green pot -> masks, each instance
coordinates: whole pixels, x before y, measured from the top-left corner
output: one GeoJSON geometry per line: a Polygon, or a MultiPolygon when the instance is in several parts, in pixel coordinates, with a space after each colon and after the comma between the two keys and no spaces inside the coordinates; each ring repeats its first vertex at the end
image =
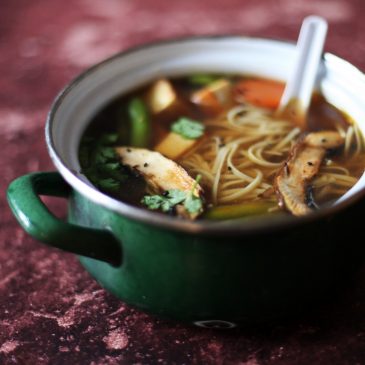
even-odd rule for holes
{"type": "MultiPolygon", "coordinates": [[[[96,190],[79,171],[78,146],[82,134],[93,115],[117,95],[127,92],[163,74],[169,76],[183,75],[193,71],[248,73],[285,80],[294,55],[294,46],[283,42],[239,37],[213,37],[188,39],[151,45],[120,54],[92,68],[71,83],[57,98],[48,117],[46,137],[50,154],[59,172],[35,173],[21,177],[12,182],[8,190],[9,203],[20,224],[32,236],[45,243],[77,254],[86,270],[105,288],[127,303],[154,314],[194,323],[200,326],[232,328],[238,324],[263,322],[295,314],[316,303],[319,299],[332,293],[340,280],[352,273],[363,261],[363,229],[353,218],[363,213],[364,183],[363,179],[337,204],[302,218],[284,217],[271,217],[223,222],[189,222],[133,207],[113,199],[96,190]],[[39,195],[60,196],[67,198],[69,203],[68,223],[53,216],[39,199],[39,195]]],[[[357,120],[364,112],[365,81],[363,75],[352,66],[332,55],[326,54],[322,63],[326,73],[321,80],[321,90],[328,100],[357,120]]]]}

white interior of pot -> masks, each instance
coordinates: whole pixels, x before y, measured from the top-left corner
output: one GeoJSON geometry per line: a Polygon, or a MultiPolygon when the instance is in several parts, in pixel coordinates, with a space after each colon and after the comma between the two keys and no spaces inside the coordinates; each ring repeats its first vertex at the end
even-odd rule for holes
{"type": "MultiPolygon", "coordinates": [[[[145,47],[111,59],[96,67],[80,78],[61,98],[48,125],[47,139],[63,163],[83,180],[89,184],[86,178],[79,173],[78,150],[79,142],[83,132],[93,116],[112,99],[163,75],[168,76],[186,75],[195,72],[220,72],[259,75],[285,81],[290,73],[295,51],[294,45],[276,41],[237,37],[212,38],[184,40],[145,47]]],[[[355,67],[333,55],[326,55],[322,66],[319,86],[326,99],[338,108],[344,111],[357,122],[361,129],[365,134],[365,77],[355,67]]],[[[364,175],[359,181],[342,199],[365,187],[364,175]]]]}

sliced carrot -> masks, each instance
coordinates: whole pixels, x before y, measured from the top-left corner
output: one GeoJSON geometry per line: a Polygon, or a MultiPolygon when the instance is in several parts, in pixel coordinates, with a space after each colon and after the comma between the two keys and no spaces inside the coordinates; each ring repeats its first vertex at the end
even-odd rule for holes
{"type": "Polygon", "coordinates": [[[243,99],[252,104],[258,106],[273,109],[277,108],[280,102],[281,97],[283,93],[285,85],[282,83],[277,81],[260,79],[248,79],[239,82],[236,84],[234,92],[237,97],[243,97],[243,99]]]}

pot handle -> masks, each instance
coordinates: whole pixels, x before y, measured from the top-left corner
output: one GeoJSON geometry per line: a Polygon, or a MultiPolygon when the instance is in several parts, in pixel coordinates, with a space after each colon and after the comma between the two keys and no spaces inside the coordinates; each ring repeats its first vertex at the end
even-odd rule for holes
{"type": "Polygon", "coordinates": [[[121,261],[121,249],[120,244],[111,232],[107,230],[89,228],[76,225],[60,220],[51,213],[40,199],[39,195],[62,197],[67,198],[70,194],[72,190],[62,177],[58,172],[39,172],[22,176],[13,181],[8,188],[7,195],[8,201],[13,213],[24,230],[33,237],[42,242],[51,246],[80,255],[103,261],[113,265],[118,265],[121,261]]]}

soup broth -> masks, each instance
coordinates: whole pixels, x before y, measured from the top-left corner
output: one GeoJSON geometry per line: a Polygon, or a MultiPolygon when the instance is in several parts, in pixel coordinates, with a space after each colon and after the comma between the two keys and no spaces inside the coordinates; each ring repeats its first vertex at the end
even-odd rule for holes
{"type": "Polygon", "coordinates": [[[276,116],[275,112],[285,85],[277,81],[246,76],[230,75],[196,75],[173,79],[160,79],[127,95],[117,98],[96,115],[84,133],[80,145],[79,156],[82,172],[98,189],[115,198],[134,205],[159,212],[188,218],[225,219],[240,218],[261,214],[291,213],[301,215],[336,201],[357,182],[364,170],[364,140],[358,126],[345,114],[327,102],[320,93],[313,94],[305,131],[289,120],[276,116]],[[175,176],[181,177],[178,184],[175,176]],[[319,142],[314,144],[315,137],[319,142]]]}

